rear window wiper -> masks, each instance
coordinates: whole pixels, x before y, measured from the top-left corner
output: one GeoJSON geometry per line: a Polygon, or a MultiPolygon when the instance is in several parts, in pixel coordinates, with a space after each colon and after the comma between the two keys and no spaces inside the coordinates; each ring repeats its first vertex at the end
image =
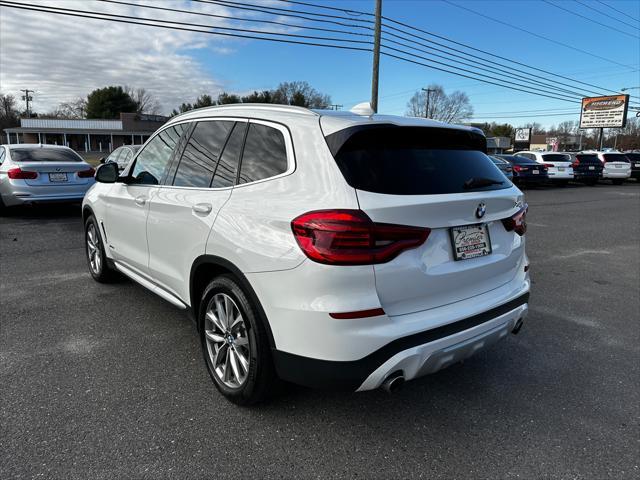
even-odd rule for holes
{"type": "Polygon", "coordinates": [[[481,178],[474,178],[467,179],[464,183],[464,188],[467,189],[477,188],[489,186],[494,185],[500,185],[505,182],[493,179],[480,177],[481,178]]]}

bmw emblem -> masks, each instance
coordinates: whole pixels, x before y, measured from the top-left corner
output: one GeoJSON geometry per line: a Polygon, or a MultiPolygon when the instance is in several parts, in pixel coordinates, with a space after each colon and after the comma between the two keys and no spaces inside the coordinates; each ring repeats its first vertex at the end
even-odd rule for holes
{"type": "Polygon", "coordinates": [[[479,219],[483,218],[486,212],[486,207],[485,203],[480,203],[477,208],[475,214],[475,216],[479,219]]]}

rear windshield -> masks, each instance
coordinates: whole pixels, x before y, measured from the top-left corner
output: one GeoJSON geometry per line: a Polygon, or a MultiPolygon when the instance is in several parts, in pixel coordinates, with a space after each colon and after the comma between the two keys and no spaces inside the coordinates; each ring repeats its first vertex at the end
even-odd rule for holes
{"type": "Polygon", "coordinates": [[[37,148],[35,149],[11,149],[11,159],[16,162],[81,162],[83,159],[71,150],[59,148],[60,149],[48,148],[37,148]]]}
{"type": "Polygon", "coordinates": [[[420,127],[401,127],[390,125],[359,126],[340,131],[327,137],[327,142],[341,171],[349,185],[357,189],[381,194],[414,195],[458,193],[473,190],[492,190],[510,187],[511,183],[506,179],[484,152],[486,148],[486,138],[475,132],[442,128],[420,127]]]}
{"type": "Polygon", "coordinates": [[[600,162],[596,154],[580,154],[576,155],[576,159],[580,161],[582,163],[588,163],[599,164],[600,162]]]}
{"type": "Polygon", "coordinates": [[[568,154],[545,154],[547,155],[542,155],[543,160],[549,162],[571,162],[572,160],[570,155],[568,154]]]}
{"type": "Polygon", "coordinates": [[[639,162],[640,160],[640,153],[627,153],[626,156],[630,161],[639,162]]]}
{"type": "Polygon", "coordinates": [[[623,154],[604,154],[603,157],[604,158],[606,162],[629,162],[628,158],[623,154]]]}

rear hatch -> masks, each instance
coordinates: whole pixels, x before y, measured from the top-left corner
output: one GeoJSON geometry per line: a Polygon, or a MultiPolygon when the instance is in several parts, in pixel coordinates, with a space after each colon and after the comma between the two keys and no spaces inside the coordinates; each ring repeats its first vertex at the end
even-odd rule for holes
{"type": "Polygon", "coordinates": [[[602,163],[601,163],[596,154],[577,154],[574,161],[573,165],[574,173],[580,176],[599,176],[603,169],[602,163]]]}
{"type": "Polygon", "coordinates": [[[93,171],[91,166],[70,149],[41,147],[40,148],[11,149],[11,158],[17,167],[26,172],[37,172],[37,177],[24,179],[25,183],[31,186],[65,186],[86,184],[93,181],[93,171]]]}
{"type": "Polygon", "coordinates": [[[549,177],[557,177],[564,178],[573,176],[572,158],[569,154],[563,153],[547,153],[542,155],[543,162],[547,167],[549,177]]]}
{"type": "Polygon", "coordinates": [[[604,162],[604,169],[603,170],[604,174],[622,174],[630,172],[630,164],[629,160],[625,154],[619,153],[605,153],[601,155],[604,162]]]}
{"type": "Polygon", "coordinates": [[[385,312],[390,315],[401,315],[433,308],[466,299],[499,287],[514,278],[524,252],[524,244],[520,237],[505,228],[502,222],[522,208],[522,195],[483,152],[486,148],[486,139],[476,132],[446,128],[418,127],[404,127],[377,124],[350,128],[326,138],[339,167],[348,183],[356,189],[360,207],[374,222],[427,228],[431,230],[427,239],[421,246],[405,251],[391,261],[374,265],[377,292],[385,312]]]}

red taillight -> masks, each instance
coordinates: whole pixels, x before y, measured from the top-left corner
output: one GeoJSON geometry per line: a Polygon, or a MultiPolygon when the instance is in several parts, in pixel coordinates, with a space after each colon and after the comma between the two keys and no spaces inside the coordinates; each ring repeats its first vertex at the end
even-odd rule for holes
{"type": "Polygon", "coordinates": [[[90,169],[79,171],[77,173],[78,177],[81,178],[90,178],[94,177],[95,173],[95,169],[91,168],[88,168],[90,169]]]}
{"type": "Polygon", "coordinates": [[[513,171],[518,172],[520,172],[522,169],[522,167],[518,165],[514,165],[513,167],[513,171]]]}
{"type": "Polygon", "coordinates": [[[430,228],[425,228],[390,224],[374,223],[363,211],[342,209],[315,211],[304,214],[292,220],[292,229],[297,242],[307,257],[319,263],[334,265],[361,265],[385,263],[391,260],[405,250],[417,247],[425,242],[430,232],[430,228]]]}
{"type": "Polygon", "coordinates": [[[507,231],[513,231],[517,234],[521,236],[525,234],[527,229],[526,220],[526,214],[528,210],[528,206],[526,203],[521,209],[512,216],[508,218],[502,220],[503,225],[507,231]]]}
{"type": "Polygon", "coordinates": [[[548,168],[552,168],[556,165],[550,164],[543,164],[544,167],[548,168]]]}
{"type": "Polygon", "coordinates": [[[573,169],[574,168],[577,168],[580,164],[580,162],[577,158],[572,164],[573,169]]]}
{"type": "Polygon", "coordinates": [[[13,179],[35,179],[39,176],[37,172],[29,171],[25,171],[18,167],[11,169],[7,171],[8,178],[13,179]]]}

